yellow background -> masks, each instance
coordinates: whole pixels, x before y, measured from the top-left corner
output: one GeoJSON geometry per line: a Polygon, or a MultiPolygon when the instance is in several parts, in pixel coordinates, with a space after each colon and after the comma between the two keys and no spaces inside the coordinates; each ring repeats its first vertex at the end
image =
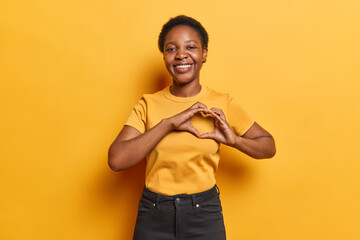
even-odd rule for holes
{"type": "Polygon", "coordinates": [[[201,82],[221,92],[230,92],[260,124],[274,135],[277,145],[277,155],[271,160],[255,160],[226,147],[222,147],[222,159],[218,175],[228,239],[260,240],[335,239],[360,240],[360,102],[360,0],[307,0],[179,1],[51,0],[33,0],[11,1],[1,0],[0,5],[0,111],[1,152],[0,181],[0,239],[8,240],[19,239],[131,239],[139,199],[144,179],[144,163],[128,171],[118,173],[112,172],[107,165],[107,149],[120,130],[130,111],[143,93],[150,93],[160,89],[170,82],[157,47],[157,37],[163,23],[173,16],[184,14],[192,16],[204,24],[210,36],[208,60],[202,71],[201,82]]]}

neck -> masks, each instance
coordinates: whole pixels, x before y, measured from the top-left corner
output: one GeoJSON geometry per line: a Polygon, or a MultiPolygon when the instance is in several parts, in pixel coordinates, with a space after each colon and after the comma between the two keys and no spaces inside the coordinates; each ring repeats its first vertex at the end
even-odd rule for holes
{"type": "Polygon", "coordinates": [[[176,81],[173,81],[173,83],[170,89],[171,94],[178,97],[191,97],[196,95],[201,91],[202,87],[199,82],[196,82],[183,85],[179,85],[174,82],[176,81]]]}

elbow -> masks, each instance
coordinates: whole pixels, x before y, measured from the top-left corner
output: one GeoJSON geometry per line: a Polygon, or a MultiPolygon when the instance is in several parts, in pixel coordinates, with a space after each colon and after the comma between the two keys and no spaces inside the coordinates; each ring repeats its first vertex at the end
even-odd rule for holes
{"type": "Polygon", "coordinates": [[[118,159],[117,154],[116,154],[113,152],[111,147],[110,146],[108,153],[108,164],[111,170],[116,171],[114,172],[118,172],[122,170],[123,170],[123,169],[119,163],[121,163],[121,159],[118,159]]]}
{"type": "Polygon", "coordinates": [[[135,166],[138,161],[131,156],[132,154],[127,153],[127,151],[122,151],[122,150],[118,148],[114,148],[110,147],[108,153],[108,164],[111,169],[112,170],[116,172],[117,172],[128,169],[134,166],[135,166]]]}
{"type": "Polygon", "coordinates": [[[116,171],[114,172],[118,172],[122,170],[120,167],[113,163],[115,162],[110,158],[108,158],[108,164],[111,170],[116,171]]]}
{"type": "Polygon", "coordinates": [[[266,151],[266,155],[265,158],[270,159],[268,158],[272,158],[274,157],[276,153],[276,149],[275,144],[270,148],[269,148],[267,152],[266,151]]]}
{"type": "Polygon", "coordinates": [[[267,159],[272,158],[276,155],[276,149],[274,148],[273,150],[269,151],[266,157],[267,159]]]}
{"type": "Polygon", "coordinates": [[[114,172],[118,172],[126,169],[128,168],[124,167],[116,161],[112,161],[109,157],[108,164],[111,170],[116,171],[114,172]]]}
{"type": "Polygon", "coordinates": [[[109,164],[110,169],[116,172],[118,172],[122,170],[122,169],[113,164],[110,160],[109,158],[108,162],[108,166],[109,164]]]}
{"type": "Polygon", "coordinates": [[[269,157],[267,158],[271,158],[275,156],[276,154],[276,147],[274,139],[273,138],[273,142],[272,146],[269,151],[269,157]]]}
{"type": "Polygon", "coordinates": [[[119,169],[110,165],[109,165],[111,170],[116,171],[114,172],[118,172],[122,170],[123,169],[119,169]]]}
{"type": "Polygon", "coordinates": [[[274,146],[270,148],[265,151],[264,151],[260,154],[253,156],[254,159],[259,159],[257,160],[264,159],[268,159],[272,158],[276,155],[276,151],[275,144],[274,146]]]}
{"type": "Polygon", "coordinates": [[[271,140],[273,140],[267,145],[266,149],[267,150],[263,152],[263,155],[261,159],[269,159],[274,157],[276,153],[276,147],[274,139],[271,136],[271,140]]]}

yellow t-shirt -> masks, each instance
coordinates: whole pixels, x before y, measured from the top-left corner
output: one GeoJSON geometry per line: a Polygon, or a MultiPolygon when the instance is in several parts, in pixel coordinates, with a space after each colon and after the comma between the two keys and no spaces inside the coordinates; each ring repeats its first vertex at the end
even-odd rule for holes
{"type": "MultiPolygon", "coordinates": [[[[145,186],[152,191],[166,195],[172,195],[184,193],[189,194],[200,192],[207,190],[214,186],[216,182],[215,177],[218,168],[219,158],[219,150],[220,144],[213,140],[209,139],[200,139],[190,133],[186,132],[173,131],[164,137],[149,154],[147,160],[145,186]]],[[[144,94],[138,103],[133,109],[125,125],[131,126],[143,133],[157,124],[164,118],[168,118],[185,110],[198,101],[206,105],[209,110],[213,107],[222,109],[229,124],[237,135],[241,136],[251,127],[254,122],[252,118],[227,94],[218,93],[208,88],[203,86],[201,90],[196,96],[190,97],[176,97],[170,93],[170,86],[153,94],[144,94]]],[[[192,124],[200,133],[212,131],[214,127],[214,120],[210,117],[204,117],[199,114],[192,118],[192,124]]]]}

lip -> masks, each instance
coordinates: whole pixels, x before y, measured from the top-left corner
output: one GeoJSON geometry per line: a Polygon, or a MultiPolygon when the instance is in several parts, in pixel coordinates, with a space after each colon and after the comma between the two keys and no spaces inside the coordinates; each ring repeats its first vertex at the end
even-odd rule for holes
{"type": "Polygon", "coordinates": [[[193,68],[193,66],[196,64],[192,63],[180,63],[182,64],[177,64],[173,65],[174,69],[178,72],[179,72],[183,73],[188,71],[193,68]]]}

